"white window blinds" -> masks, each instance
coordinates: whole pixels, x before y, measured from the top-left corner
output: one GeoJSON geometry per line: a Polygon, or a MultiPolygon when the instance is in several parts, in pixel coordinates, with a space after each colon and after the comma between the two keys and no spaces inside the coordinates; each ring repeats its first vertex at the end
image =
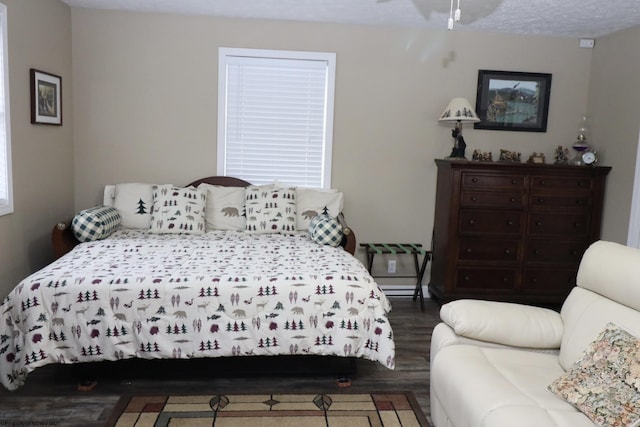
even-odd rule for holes
{"type": "Polygon", "coordinates": [[[7,12],[5,4],[0,4],[0,92],[0,215],[13,212],[13,206],[11,176],[10,124],[9,107],[9,92],[7,52],[7,12]]]}
{"type": "Polygon", "coordinates": [[[239,177],[255,184],[267,183],[277,180],[288,184],[315,187],[330,187],[331,148],[335,62],[335,54],[220,48],[219,98],[218,174],[239,177]]]}

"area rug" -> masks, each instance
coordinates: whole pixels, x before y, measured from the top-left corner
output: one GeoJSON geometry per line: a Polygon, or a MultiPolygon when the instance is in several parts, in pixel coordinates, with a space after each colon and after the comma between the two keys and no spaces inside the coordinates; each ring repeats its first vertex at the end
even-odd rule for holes
{"type": "Polygon", "coordinates": [[[116,408],[108,426],[125,427],[169,426],[174,427],[190,426],[241,427],[428,427],[428,423],[415,398],[410,392],[386,393],[356,394],[343,393],[327,394],[250,394],[179,395],[133,396],[123,398],[116,408]]]}

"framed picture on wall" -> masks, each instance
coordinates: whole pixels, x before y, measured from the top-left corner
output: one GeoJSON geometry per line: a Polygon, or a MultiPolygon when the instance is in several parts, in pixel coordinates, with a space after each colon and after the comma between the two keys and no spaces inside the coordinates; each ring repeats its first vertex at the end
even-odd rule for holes
{"type": "Polygon", "coordinates": [[[31,124],[38,124],[62,125],[62,106],[61,77],[48,73],[34,69],[30,69],[31,95],[31,124]]]}
{"type": "Polygon", "coordinates": [[[480,119],[479,123],[474,123],[474,128],[479,129],[541,132],[546,132],[551,82],[551,74],[484,70],[479,70],[476,103],[476,112],[480,119]]]}

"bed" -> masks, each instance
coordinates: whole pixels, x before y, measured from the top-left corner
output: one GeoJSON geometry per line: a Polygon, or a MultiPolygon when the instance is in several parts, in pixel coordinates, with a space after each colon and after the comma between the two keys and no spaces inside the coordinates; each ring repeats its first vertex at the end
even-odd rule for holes
{"type": "MultiPolygon", "coordinates": [[[[310,355],[373,360],[392,370],[396,364],[392,329],[387,317],[391,305],[362,263],[354,257],[355,235],[346,225],[336,205],[312,217],[297,189],[275,186],[254,186],[245,181],[229,177],[210,177],[195,181],[185,187],[153,186],[153,199],[136,202],[139,209],[151,207],[151,228],[131,228],[120,225],[106,237],[79,243],[68,222],[54,226],[52,241],[57,260],[23,280],[4,299],[0,308],[3,318],[0,324],[0,382],[12,391],[23,385],[29,373],[38,367],[54,363],[72,364],[129,359],[185,359],[225,357],[310,355]],[[196,203],[209,213],[217,211],[220,221],[244,221],[243,229],[221,229],[199,222],[194,226],[170,221],[176,215],[171,195],[183,190],[190,195],[188,204],[178,208],[185,217],[197,216],[196,203]],[[344,235],[337,244],[320,244],[314,234],[321,217],[336,218],[344,235]],[[244,214],[237,208],[216,209],[214,191],[243,195],[244,214]],[[287,205],[284,215],[262,217],[263,206],[272,206],[275,199],[287,205]],[[168,197],[172,218],[162,217],[159,208],[162,197],[168,197]],[[310,220],[306,230],[293,226],[296,220],[310,220]],[[206,196],[206,201],[191,200],[191,192],[206,196]]],[[[109,204],[113,185],[105,187],[105,205],[109,204]]],[[[335,194],[321,193],[322,197],[335,198],[335,194]]]]}

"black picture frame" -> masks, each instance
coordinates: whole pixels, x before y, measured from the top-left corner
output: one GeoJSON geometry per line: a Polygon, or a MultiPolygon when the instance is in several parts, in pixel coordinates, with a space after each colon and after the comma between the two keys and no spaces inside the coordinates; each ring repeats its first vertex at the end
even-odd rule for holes
{"type": "Polygon", "coordinates": [[[30,69],[31,124],[62,125],[62,96],[61,77],[59,76],[34,69],[30,69]]]}
{"type": "Polygon", "coordinates": [[[547,73],[536,73],[486,70],[479,70],[476,103],[476,112],[481,121],[473,124],[475,129],[539,132],[546,132],[552,75],[547,73]]]}

